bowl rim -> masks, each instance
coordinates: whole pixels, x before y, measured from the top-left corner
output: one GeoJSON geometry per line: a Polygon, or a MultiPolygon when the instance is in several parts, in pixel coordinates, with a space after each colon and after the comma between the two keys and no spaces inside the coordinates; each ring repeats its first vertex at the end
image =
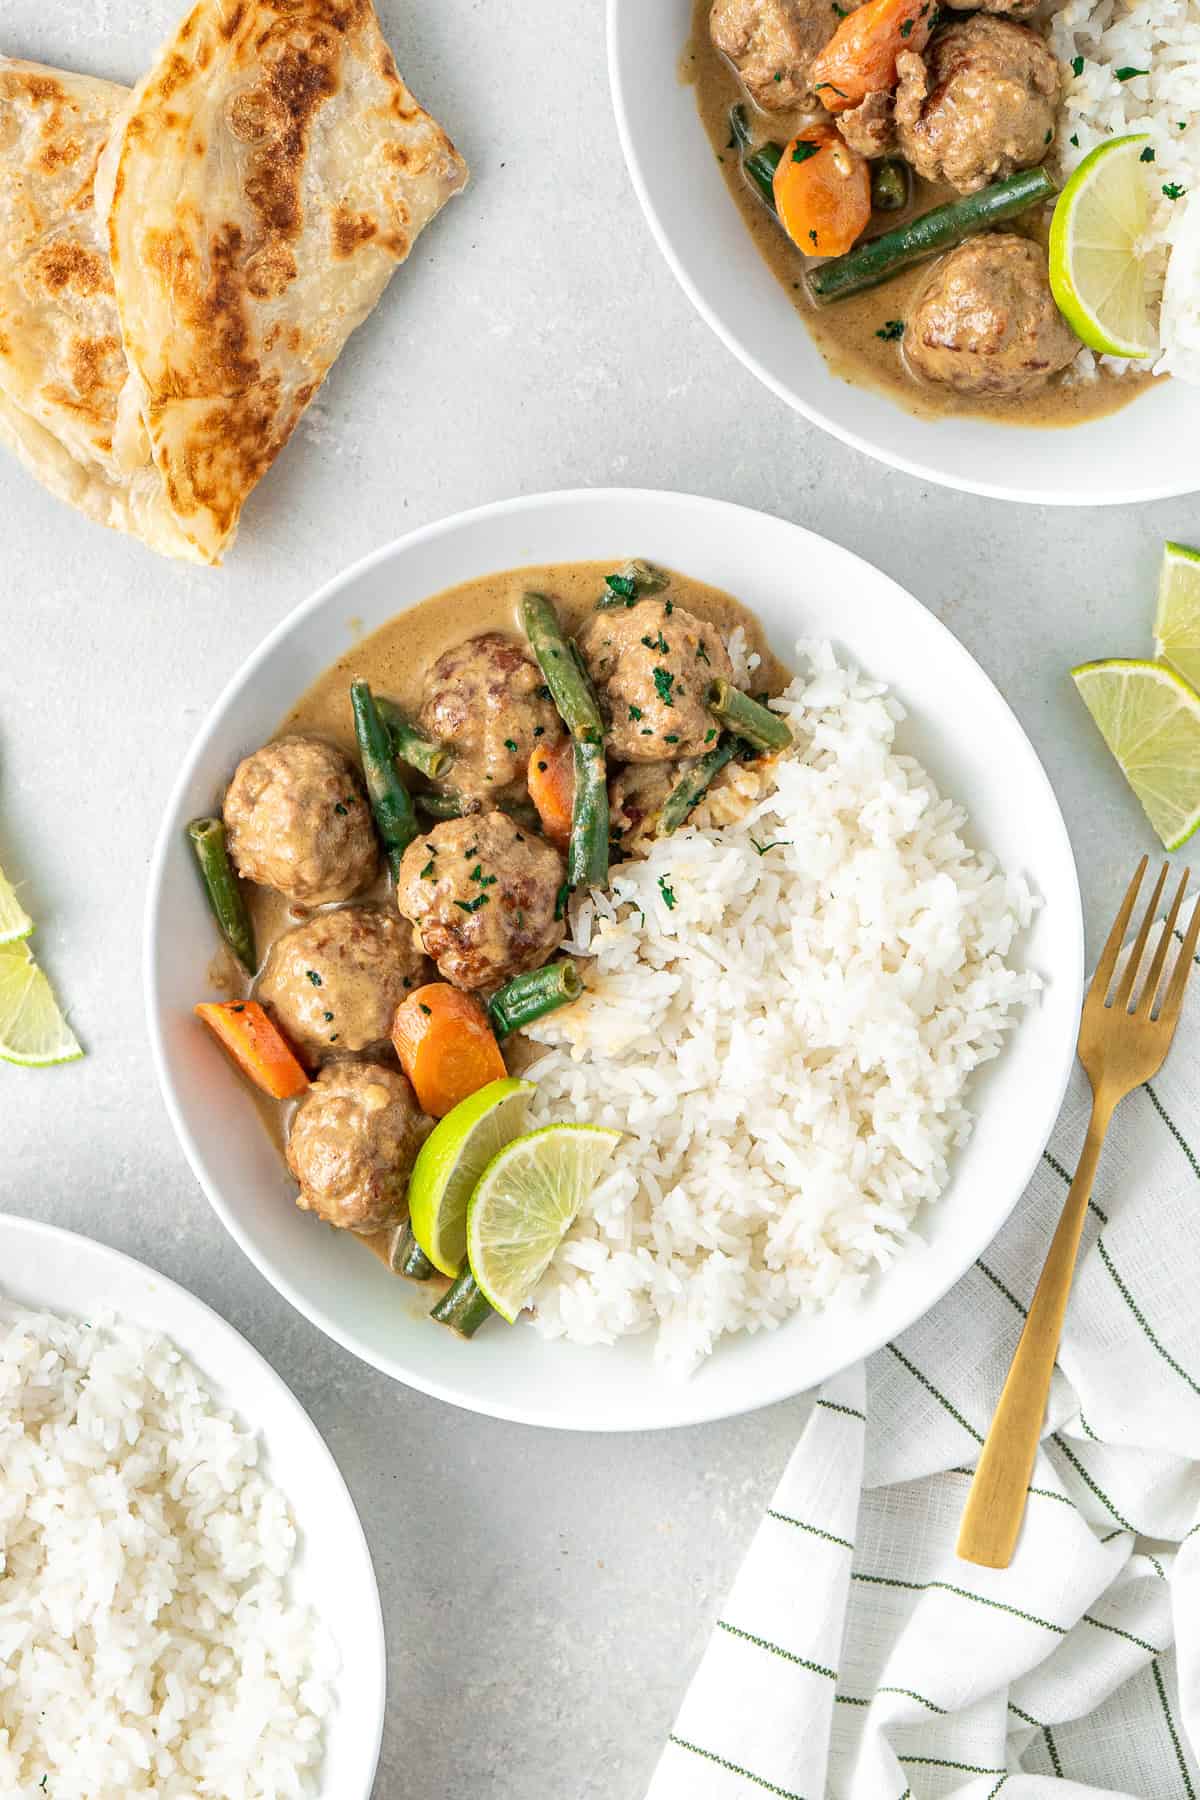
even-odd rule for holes
{"type": "MultiPolygon", "coordinates": [[[[607,487],[553,490],[496,501],[434,520],[386,543],[353,562],[286,614],[224,685],[194,737],[167,799],[149,867],[143,925],[143,977],[147,1028],[156,1079],[170,1122],[199,1186],[227,1231],[262,1277],[305,1318],[345,1350],[392,1379],[439,1400],[485,1416],[546,1429],[608,1432],[674,1429],[738,1416],[790,1399],[832,1377],[828,1369],[797,1385],[789,1377],[739,1402],[706,1398],[698,1382],[679,1385],[680,1406],[669,1419],[634,1420],[589,1411],[569,1420],[549,1416],[537,1405],[483,1398],[453,1380],[433,1378],[375,1354],[260,1251],[207,1171],[206,1160],[181,1111],[167,1057],[156,967],[166,864],[177,845],[173,826],[219,718],[292,632],[346,589],[401,551],[497,518],[580,504],[623,507],[633,502],[695,507],[758,520],[770,518],[808,536],[821,536],[781,516],[735,502],[673,490],[607,487]]],[[[1056,795],[1037,750],[999,688],[947,625],[906,589],[846,546],[821,538],[841,554],[863,564],[919,611],[952,658],[963,660],[990,689],[1026,748],[1061,837],[1071,881],[1059,911],[1069,909],[1074,947],[1070,968],[1056,970],[1055,980],[1082,1002],[1085,952],[1082,901],[1073,847],[1056,795]]],[[[1019,1169],[1013,1171],[1011,1199],[1004,1213],[970,1234],[970,1254],[963,1243],[959,1266],[937,1277],[916,1313],[902,1325],[873,1327],[853,1361],[865,1359],[939,1303],[1003,1227],[1031,1180],[1059,1115],[1075,1061],[1075,1031],[1063,1045],[1059,1067],[1048,1071],[1039,1091],[1048,1102],[1045,1129],[1019,1169]]]]}
{"type": "Polygon", "coordinates": [[[633,127],[620,74],[619,38],[627,16],[639,0],[606,0],[606,44],[610,91],[618,135],[628,175],[649,229],[669,269],[699,315],[732,355],[781,401],[844,444],[883,465],[940,487],[1015,504],[1085,508],[1143,504],[1192,495],[1198,487],[1185,473],[1187,457],[1179,457],[1180,479],[1133,486],[1126,492],[1097,494],[1068,488],[1053,491],[977,479],[883,447],[832,417],[825,409],[770,372],[706,298],[677,251],[668,226],[652,196],[642,160],[636,148],[633,127]]]}

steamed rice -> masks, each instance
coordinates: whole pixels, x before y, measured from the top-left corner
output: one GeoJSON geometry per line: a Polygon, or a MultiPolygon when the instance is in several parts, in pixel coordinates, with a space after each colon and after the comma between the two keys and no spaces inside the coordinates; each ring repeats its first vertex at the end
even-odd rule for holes
{"type": "Polygon", "coordinates": [[[800,674],[773,707],[792,721],[798,748],[750,782],[749,808],[735,823],[690,825],[614,871],[610,893],[593,892],[572,902],[570,949],[592,958],[584,1000],[530,1030],[545,1051],[531,1064],[533,1125],[573,1116],[626,1132],[610,1171],[569,1234],[537,1293],[533,1321],[544,1334],[592,1344],[653,1330],[658,1358],[684,1371],[728,1332],[775,1327],[792,1312],[852,1299],[911,1241],[920,1207],[937,1200],[972,1123],[965,1096],[974,1069],[999,1052],[1004,1035],[1041,983],[1008,959],[1036,904],[1027,884],[964,841],[965,815],[893,741],[903,710],[881,685],[838,663],[828,646],[800,647],[800,674]]]}
{"type": "Polygon", "coordinates": [[[322,1628],[287,1595],[297,1536],[284,1497],[258,1472],[258,1441],[213,1403],[194,1368],[164,1339],[102,1314],[88,1324],[15,1311],[0,1302],[0,1792],[8,1800],[120,1800],[146,1793],[168,1800],[278,1800],[315,1793],[333,1654],[322,1628]]]}
{"type": "MultiPolygon", "coordinates": [[[[1200,0],[1068,0],[1049,14],[1049,42],[1068,72],[1065,100],[1056,146],[1059,176],[1066,177],[1093,148],[1111,138],[1135,132],[1146,133],[1154,156],[1150,171],[1153,202],[1146,241],[1152,320],[1163,301],[1155,368],[1193,382],[1200,381],[1200,0]],[[1147,71],[1119,80],[1118,71],[1147,71]]],[[[1113,371],[1147,366],[1144,362],[1104,358],[1113,371]]],[[[1087,350],[1078,359],[1082,373],[1095,364],[1087,350]]]]}

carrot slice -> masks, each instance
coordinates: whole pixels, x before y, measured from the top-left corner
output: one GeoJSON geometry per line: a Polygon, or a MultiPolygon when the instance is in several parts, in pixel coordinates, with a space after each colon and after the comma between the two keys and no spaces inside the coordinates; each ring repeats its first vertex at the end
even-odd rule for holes
{"type": "Polygon", "coordinates": [[[807,128],[789,143],[779,161],[774,178],[774,193],[778,215],[792,241],[808,256],[823,257],[841,255],[852,247],[870,220],[872,208],[870,170],[866,159],[848,146],[834,126],[823,124],[807,128]]]}
{"type": "Polygon", "coordinates": [[[194,1011],[214,1033],[227,1051],[252,1082],[268,1095],[278,1100],[293,1097],[309,1087],[308,1077],[281,1034],[261,1006],[255,1002],[199,1003],[194,1011]]]}
{"type": "Polygon", "coordinates": [[[431,983],[413,991],[399,1005],[393,1020],[392,1039],[403,1070],[413,1086],[422,1109],[433,1118],[443,1117],[461,1101],[493,1081],[504,1078],[508,1070],[482,1005],[475,998],[445,983],[431,983]]]}
{"type": "Polygon", "coordinates": [[[534,747],[528,766],[527,781],[530,796],[539,815],[545,836],[552,843],[565,850],[571,834],[575,787],[574,746],[571,737],[566,737],[548,748],[534,747]]]}
{"type": "Polygon", "coordinates": [[[847,15],[812,64],[811,80],[815,93],[829,112],[838,113],[859,105],[869,94],[891,90],[897,83],[897,57],[904,51],[922,52],[930,36],[937,8],[933,0],[866,0],[865,4],[847,15]]]}

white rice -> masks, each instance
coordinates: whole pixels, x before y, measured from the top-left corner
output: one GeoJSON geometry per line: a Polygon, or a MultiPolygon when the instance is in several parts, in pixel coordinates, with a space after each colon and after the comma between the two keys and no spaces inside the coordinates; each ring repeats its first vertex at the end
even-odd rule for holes
{"type": "Polygon", "coordinates": [[[313,1794],[322,1754],[322,1720],[329,1708],[333,1653],[324,1631],[287,1593],[297,1538],[285,1498],[258,1471],[258,1441],[213,1403],[196,1371],[168,1341],[101,1313],[88,1324],[16,1311],[0,1302],[0,1794],[7,1800],[116,1800],[143,1793],[169,1800],[264,1800],[313,1794]]]}
{"type": "MultiPolygon", "coordinates": [[[[1068,175],[1090,150],[1111,137],[1146,132],[1154,157],[1150,170],[1153,205],[1146,241],[1154,319],[1163,299],[1156,367],[1190,381],[1200,381],[1200,0],[1068,0],[1048,16],[1051,47],[1067,69],[1066,97],[1056,145],[1060,175],[1068,175]],[[1119,81],[1116,71],[1131,69],[1148,71],[1119,81]]],[[[1114,371],[1146,367],[1145,363],[1105,358],[1114,371]]],[[[1083,373],[1094,361],[1086,351],[1080,359],[1083,373]]]]}
{"type": "Polygon", "coordinates": [[[608,1173],[568,1236],[537,1293],[533,1321],[545,1335],[596,1344],[653,1329],[659,1358],[682,1372],[709,1352],[721,1333],[774,1327],[794,1311],[852,1299],[913,1237],[917,1212],[945,1189],[952,1155],[972,1129],[964,1097],[974,1069],[998,1053],[1005,1032],[1042,984],[1006,961],[1036,902],[1023,878],[1005,875],[964,841],[965,815],[893,741],[903,710],[882,686],[839,664],[828,646],[799,646],[801,674],[773,706],[793,722],[798,747],[761,779],[751,809],[733,825],[687,827],[615,871],[610,895],[595,892],[572,903],[572,948],[592,958],[584,1000],[531,1030],[545,1049],[527,1071],[537,1083],[532,1124],[573,1116],[627,1132],[608,1173]]]}

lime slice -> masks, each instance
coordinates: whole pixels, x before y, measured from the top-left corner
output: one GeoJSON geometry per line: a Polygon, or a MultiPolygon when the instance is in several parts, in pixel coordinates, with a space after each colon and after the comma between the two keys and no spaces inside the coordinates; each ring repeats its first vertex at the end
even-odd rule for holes
{"type": "Polygon", "coordinates": [[[550,1125],[515,1139],[492,1160],[471,1196],[467,1220],[469,1264],[479,1286],[492,1307],[511,1324],[528,1301],[620,1139],[619,1131],[579,1124],[550,1125]]]}
{"type": "Polygon", "coordinates": [[[11,884],[0,869],[0,946],[27,938],[33,930],[33,921],[23,909],[11,884]]]}
{"type": "Polygon", "coordinates": [[[521,1132],[534,1084],[513,1078],[494,1081],[455,1106],[437,1125],[418,1153],[409,1184],[410,1223],[419,1246],[440,1272],[453,1278],[459,1274],[466,1258],[467,1208],[473,1189],[491,1160],[521,1132]]]}
{"type": "Polygon", "coordinates": [[[1170,669],[1156,662],[1113,659],[1081,665],[1072,671],[1079,693],[1163,844],[1169,850],[1175,850],[1191,836],[1200,820],[1200,697],[1170,669]]]}
{"type": "Polygon", "coordinates": [[[1169,541],[1164,547],[1155,624],[1156,650],[1194,689],[1200,690],[1200,551],[1169,541]]]}
{"type": "Polygon", "coordinates": [[[1149,141],[1146,134],[1134,134],[1104,142],[1085,157],[1066,184],[1055,205],[1049,243],[1049,276],[1056,304],[1083,343],[1098,353],[1122,357],[1143,357],[1153,353],[1154,343],[1149,327],[1143,247],[1149,215],[1150,191],[1142,151],[1149,141]]]}
{"type": "Polygon", "coordinates": [[[18,942],[0,946],[0,1059],[25,1066],[46,1066],[76,1060],[84,1053],[63,1017],[47,979],[23,943],[18,942]]]}

